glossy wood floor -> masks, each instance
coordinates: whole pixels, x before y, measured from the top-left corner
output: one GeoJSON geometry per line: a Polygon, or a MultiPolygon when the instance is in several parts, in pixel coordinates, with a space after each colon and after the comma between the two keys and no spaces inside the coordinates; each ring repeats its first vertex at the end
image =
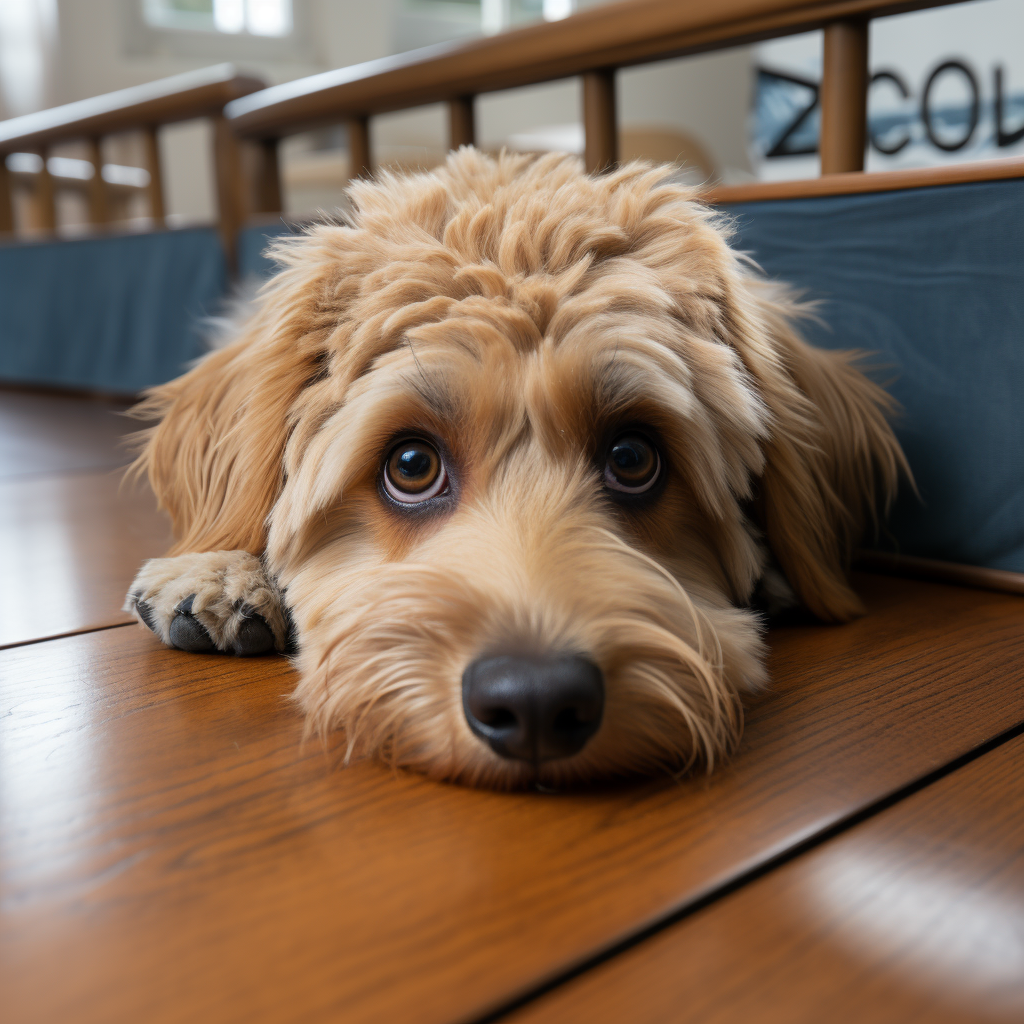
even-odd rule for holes
{"type": "MultiPolygon", "coordinates": [[[[582,1021],[1018,1021],[1024,1011],[1024,825],[1024,598],[865,574],[856,580],[870,613],[851,626],[789,626],[771,634],[773,691],[750,703],[744,749],[715,776],[569,794],[493,794],[440,785],[366,764],[343,768],[334,745],[301,744],[301,723],[286,700],[295,679],[286,660],[195,656],[167,650],[116,610],[138,561],[161,550],[167,531],[145,494],[117,495],[117,477],[53,452],[50,473],[4,483],[0,540],[11,553],[5,588],[19,597],[0,655],[0,989],[4,1021],[582,1021]]],[[[99,459],[110,437],[97,431],[94,451],[75,458],[99,459]]]]}

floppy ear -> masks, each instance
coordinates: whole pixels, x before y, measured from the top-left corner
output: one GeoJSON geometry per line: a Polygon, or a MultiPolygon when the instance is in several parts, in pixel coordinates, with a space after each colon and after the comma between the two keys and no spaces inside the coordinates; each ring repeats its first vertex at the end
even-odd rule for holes
{"type": "Polygon", "coordinates": [[[289,409],[315,369],[315,364],[288,335],[279,339],[261,338],[258,323],[226,348],[210,354],[184,376],[149,391],[133,414],[146,419],[160,419],[160,423],[146,432],[145,446],[133,468],[146,472],[159,502],[170,513],[177,542],[170,554],[241,549],[259,555],[265,546],[265,522],[281,487],[283,450],[286,442],[289,409]]]}
{"type": "Polygon", "coordinates": [[[769,340],[747,364],[759,384],[773,421],[759,493],[760,514],[770,547],[796,593],[809,610],[825,621],[846,621],[864,610],[846,580],[851,557],[868,524],[876,526],[879,503],[886,511],[894,495],[900,473],[911,474],[886,416],[897,404],[855,366],[859,354],[814,349],[800,338],[791,324],[798,307],[787,297],[762,284],[757,297],[759,326],[769,340]]]}

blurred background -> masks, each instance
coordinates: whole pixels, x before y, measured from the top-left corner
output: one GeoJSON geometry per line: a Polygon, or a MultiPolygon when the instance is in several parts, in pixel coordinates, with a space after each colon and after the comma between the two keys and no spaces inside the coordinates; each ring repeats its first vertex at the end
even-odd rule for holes
{"type": "MultiPolygon", "coordinates": [[[[556,20],[602,0],[90,0],[0,0],[0,117],[11,117],[226,61],[273,84],[421,47],[503,30],[541,19],[556,20]]],[[[625,70],[617,75],[622,156],[678,161],[693,181],[739,182],[817,176],[817,102],[822,60],[820,32],[625,70]]],[[[978,0],[940,10],[881,19],[871,26],[870,146],[868,171],[1024,153],[1024,8],[1023,0],[978,0]]],[[[582,151],[579,81],[575,79],[479,97],[477,108],[478,140],[487,149],[582,151]]],[[[347,140],[341,127],[289,138],[282,149],[285,212],[300,218],[338,205],[348,173],[347,140]]],[[[160,129],[169,220],[172,226],[211,221],[215,214],[209,125],[197,121],[160,129]]],[[[447,120],[441,104],[371,119],[373,150],[377,164],[426,168],[443,159],[447,120]]],[[[140,139],[128,135],[105,140],[106,178],[123,185],[119,220],[144,219],[140,139]]],[[[14,183],[18,230],[31,230],[31,204],[17,193],[41,159],[36,154],[14,153],[6,158],[14,183]]],[[[88,219],[85,194],[65,189],[58,195],[58,221],[64,234],[83,229],[88,219]]],[[[68,143],[51,153],[50,171],[66,176],[92,174],[83,151],[68,143]]]]}

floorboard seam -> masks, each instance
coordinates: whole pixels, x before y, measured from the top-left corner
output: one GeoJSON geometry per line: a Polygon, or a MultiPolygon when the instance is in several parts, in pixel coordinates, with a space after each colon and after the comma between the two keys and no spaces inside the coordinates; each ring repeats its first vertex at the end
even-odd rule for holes
{"type": "Polygon", "coordinates": [[[1018,737],[1024,734],[1024,722],[1019,722],[959,757],[834,823],[724,884],[690,902],[581,962],[483,1015],[466,1019],[466,1024],[493,1024],[551,992],[639,945],[651,938],[855,827],[1018,737]]]}
{"type": "Polygon", "coordinates": [[[0,652],[21,647],[43,643],[54,640],[134,625],[137,624],[133,621],[122,622],[99,626],[87,627],[37,638],[0,645],[0,652]]]}

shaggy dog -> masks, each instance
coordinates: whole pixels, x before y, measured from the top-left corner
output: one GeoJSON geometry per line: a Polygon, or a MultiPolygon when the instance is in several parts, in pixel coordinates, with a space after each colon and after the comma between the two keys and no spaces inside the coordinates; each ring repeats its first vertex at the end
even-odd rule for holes
{"type": "Polygon", "coordinates": [[[348,225],[320,225],[275,246],[281,271],[264,287],[233,341],[148,397],[141,412],[156,420],[139,461],[181,537],[170,556],[146,563],[132,586],[127,606],[166,643],[188,650],[285,651],[293,624],[300,681],[294,695],[312,730],[343,729],[349,756],[372,755],[443,778],[492,787],[549,784],[714,764],[735,745],[741,728],[741,694],[765,683],[763,616],[753,606],[757,592],[778,603],[794,597],[822,621],[844,622],[861,609],[844,576],[848,558],[879,503],[891,497],[904,459],[884,416],[890,400],[840,353],[812,349],[793,330],[800,307],[728,246],[728,225],[664,168],[635,163],[603,176],[586,177],[574,157],[489,156],[464,148],[433,173],[356,182],[348,225]]]}

